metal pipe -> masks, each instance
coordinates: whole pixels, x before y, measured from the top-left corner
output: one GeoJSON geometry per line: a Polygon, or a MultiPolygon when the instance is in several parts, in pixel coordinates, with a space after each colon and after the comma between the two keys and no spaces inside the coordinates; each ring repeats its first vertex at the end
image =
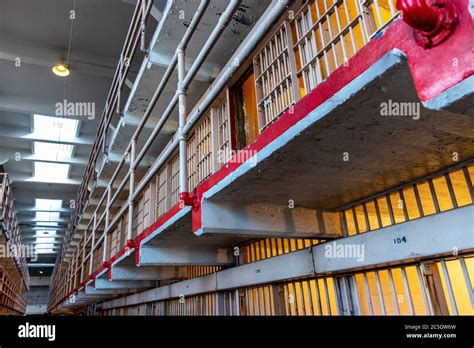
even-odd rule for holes
{"type": "MultiPolygon", "coordinates": [[[[260,20],[258,25],[254,29],[255,34],[250,37],[244,44],[235,56],[234,60],[243,61],[249,56],[253,49],[264,36],[281,14],[286,8],[289,3],[289,0],[283,0],[274,3],[267,12],[265,20],[260,20]]],[[[215,82],[207,95],[202,101],[190,118],[184,129],[186,133],[199,118],[204,110],[209,106],[212,101],[226,84],[239,67],[235,64],[230,64],[227,68],[215,82]]],[[[151,179],[161,165],[175,148],[178,144],[177,138],[162,154],[152,167],[145,177],[136,187],[133,193],[129,193],[129,198],[136,199],[138,195],[144,187],[151,179]]],[[[199,68],[199,61],[193,65],[187,78],[190,81],[199,68]]],[[[109,228],[118,221],[118,217],[124,213],[125,209],[121,209],[119,214],[109,226],[109,228]]],[[[139,128],[142,129],[146,121],[145,116],[140,123],[139,128]]],[[[206,43],[207,47],[212,48],[213,45],[206,43]]],[[[202,1],[201,4],[205,3],[207,7],[208,1],[202,1]]],[[[204,57],[208,55],[202,52],[201,56],[204,57]]],[[[136,157],[135,163],[139,163],[136,157]]],[[[191,31],[186,34],[192,35],[191,31]]],[[[157,95],[161,94],[160,90],[157,95]]]]}
{"type": "MultiPolygon", "coordinates": [[[[118,65],[115,72],[111,88],[108,93],[106,105],[97,134],[97,140],[94,145],[90,155],[88,165],[86,169],[82,183],[78,193],[78,202],[82,202],[87,190],[87,185],[92,175],[93,171],[98,155],[98,150],[101,146],[101,142],[105,141],[104,137],[111,118],[108,111],[113,109],[113,104],[116,100],[116,95],[117,91],[121,86],[130,68],[129,60],[132,59],[138,42],[139,17],[140,11],[140,4],[137,3],[126,37],[124,46],[121,53],[121,57],[126,57],[125,71],[123,73],[123,79],[121,80],[119,85],[118,77],[119,71],[122,67],[122,63],[118,65]]],[[[79,215],[80,206],[75,208],[75,210],[71,216],[70,225],[70,234],[71,234],[79,215]]],[[[152,1],[148,1],[148,5],[145,12],[141,15],[147,17],[151,11],[152,1]]],[[[64,243],[60,253],[62,258],[66,243],[64,243]]],[[[65,238],[64,241],[69,241],[69,238],[65,238]]]]}
{"type": "Polygon", "coordinates": [[[146,47],[145,35],[146,31],[146,21],[147,17],[146,13],[147,9],[147,0],[142,0],[141,3],[141,11],[142,9],[141,16],[141,21],[140,25],[141,35],[140,51],[148,55],[149,51],[146,47]]]}
{"type": "Polygon", "coordinates": [[[132,240],[133,220],[133,200],[132,196],[134,192],[135,185],[135,168],[134,164],[136,147],[136,140],[132,140],[131,146],[130,157],[130,167],[129,172],[130,176],[129,181],[129,188],[128,211],[128,215],[129,213],[128,219],[127,242],[128,244],[132,240]]]}
{"type": "MultiPolygon", "coordinates": [[[[216,26],[195,60],[186,76],[181,80],[181,88],[185,91],[191,82],[195,75],[202,65],[204,61],[230,22],[234,13],[242,0],[233,0],[222,14],[216,26]]],[[[181,92],[177,90],[174,96],[145,144],[138,156],[138,162],[143,158],[146,153],[170,115],[180,98],[181,92]]],[[[187,41],[184,45],[180,43],[176,52],[179,58],[180,50],[184,51],[187,45],[187,41]]],[[[178,139],[180,134],[187,134],[187,131],[178,132],[178,139]]],[[[188,195],[184,195],[184,200],[188,202],[188,195]]],[[[188,170],[184,169],[184,174],[185,176],[188,170]]],[[[180,170],[182,170],[181,162],[180,158],[180,170]]],[[[183,168],[187,168],[185,164],[183,168]]],[[[187,193],[186,189],[183,193],[187,193]]],[[[181,148],[184,145],[180,145],[181,148]]]]}
{"type": "Polygon", "coordinates": [[[187,97],[186,92],[186,88],[184,81],[186,73],[185,64],[185,49],[179,46],[178,51],[178,87],[177,92],[179,100],[179,126],[178,130],[179,152],[179,198],[184,204],[189,205],[190,201],[189,198],[187,176],[187,147],[186,134],[183,132],[186,121],[186,101],[187,97]]]}
{"type": "MultiPolygon", "coordinates": [[[[202,18],[209,4],[209,0],[202,0],[194,15],[192,20],[177,48],[164,75],[147,108],[132,138],[133,139],[137,139],[144,126],[169,80],[177,64],[178,58],[178,53],[179,49],[185,50],[191,38],[202,18]]],[[[141,161],[168,118],[170,113],[172,112],[178,100],[177,92],[173,97],[164,113],[148,138],[147,141],[140,152],[137,156],[136,161],[137,165],[141,161]]]]}

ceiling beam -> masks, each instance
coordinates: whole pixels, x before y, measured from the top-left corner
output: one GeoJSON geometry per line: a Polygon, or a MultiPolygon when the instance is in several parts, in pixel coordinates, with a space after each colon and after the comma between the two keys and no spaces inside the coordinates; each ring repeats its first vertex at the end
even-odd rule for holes
{"type": "MultiPolygon", "coordinates": [[[[43,67],[50,69],[55,65],[62,61],[68,53],[66,49],[61,49],[50,46],[42,45],[34,43],[17,41],[5,38],[0,38],[0,60],[11,61],[13,66],[19,61],[21,65],[25,64],[43,67]]],[[[117,64],[117,59],[98,56],[75,51],[71,49],[69,60],[69,67],[72,72],[92,76],[112,79],[114,75],[117,64]]]]}
{"type": "Polygon", "coordinates": [[[7,148],[4,147],[0,149],[0,166],[10,161],[16,161],[19,159],[22,161],[39,161],[44,162],[64,164],[68,164],[80,166],[86,166],[88,162],[88,157],[84,155],[72,157],[63,158],[59,158],[57,160],[36,154],[32,154],[31,152],[27,152],[23,149],[7,148]]]}
{"type": "Polygon", "coordinates": [[[42,199],[56,199],[67,200],[67,204],[72,199],[76,199],[77,193],[77,187],[70,185],[66,185],[61,183],[53,184],[49,183],[29,182],[22,182],[19,187],[17,183],[13,183],[13,188],[14,198],[19,201],[34,201],[35,198],[42,199]]]}
{"type": "Polygon", "coordinates": [[[44,209],[36,207],[35,204],[20,203],[16,202],[15,204],[16,212],[20,213],[27,212],[59,212],[65,214],[70,214],[72,211],[72,209],[68,207],[53,208],[49,209],[44,209]]]}
{"type": "Polygon", "coordinates": [[[67,138],[60,141],[57,140],[52,137],[43,136],[39,136],[31,132],[31,130],[24,127],[13,126],[5,125],[0,126],[0,138],[9,139],[22,139],[32,141],[38,141],[77,145],[92,146],[94,142],[94,137],[91,135],[67,138]]]}
{"type": "MultiPolygon", "coordinates": [[[[0,110],[30,114],[39,114],[49,116],[56,116],[56,105],[57,101],[34,98],[23,96],[8,94],[0,94],[0,110]]],[[[60,116],[68,119],[85,120],[91,121],[85,116],[66,116],[60,116]]],[[[98,121],[103,112],[103,108],[98,108],[96,104],[95,114],[98,121]]],[[[62,100],[58,102],[63,102],[62,100]]]]}
{"type": "MultiPolygon", "coordinates": [[[[10,181],[11,183],[20,182],[46,183],[44,181],[36,180],[33,176],[26,174],[22,174],[13,172],[9,172],[10,181]]],[[[79,186],[81,183],[81,179],[75,178],[67,178],[60,181],[56,181],[51,183],[53,184],[60,183],[60,184],[69,185],[79,186]]],[[[32,197],[36,198],[38,197],[35,197],[31,195],[32,197]]]]}

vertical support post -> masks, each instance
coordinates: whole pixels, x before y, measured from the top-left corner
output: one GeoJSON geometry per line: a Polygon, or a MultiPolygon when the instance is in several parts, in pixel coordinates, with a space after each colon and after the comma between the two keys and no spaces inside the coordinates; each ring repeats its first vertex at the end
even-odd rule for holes
{"type": "Polygon", "coordinates": [[[279,284],[273,284],[272,287],[274,315],[286,315],[285,296],[283,285],[279,284]]]}
{"type": "Polygon", "coordinates": [[[294,52],[294,45],[291,27],[291,24],[287,21],[283,23],[285,30],[286,38],[283,39],[287,41],[288,50],[289,66],[291,75],[294,100],[293,99],[293,103],[296,103],[301,98],[300,94],[299,81],[297,74],[296,60],[294,52]]]}
{"type": "Polygon", "coordinates": [[[128,210],[128,218],[127,241],[127,245],[132,244],[133,217],[133,199],[132,197],[134,193],[135,183],[135,165],[136,165],[135,161],[136,149],[136,140],[137,139],[133,138],[131,144],[130,155],[129,182],[129,187],[128,210]]]}
{"type": "Polygon", "coordinates": [[[451,307],[454,315],[458,315],[458,310],[452,287],[452,285],[449,273],[446,264],[445,260],[441,260],[440,262],[443,272],[446,286],[451,304],[451,307]]]}
{"type": "Polygon", "coordinates": [[[382,289],[380,281],[379,272],[377,271],[375,271],[375,277],[378,294],[380,305],[382,311],[382,315],[386,315],[386,310],[383,295],[382,289]]]}
{"type": "Polygon", "coordinates": [[[91,247],[89,255],[89,275],[92,274],[93,268],[93,260],[95,244],[95,235],[97,227],[97,212],[95,212],[93,218],[93,226],[91,240],[91,247]]]}
{"type": "Polygon", "coordinates": [[[470,193],[472,203],[473,201],[474,203],[474,190],[472,182],[470,178],[470,175],[467,167],[463,167],[463,171],[466,182],[470,193]]]}
{"type": "Polygon", "coordinates": [[[398,299],[396,294],[396,290],[391,269],[388,269],[388,273],[390,285],[391,292],[393,304],[394,304],[395,313],[396,315],[400,315],[400,310],[398,302],[398,299]]]}
{"type": "Polygon", "coordinates": [[[140,43],[140,48],[143,53],[148,54],[148,51],[145,46],[146,44],[145,40],[146,26],[146,16],[147,0],[141,0],[141,21],[140,28],[141,32],[140,43]]]}
{"type": "Polygon", "coordinates": [[[465,284],[466,285],[472,307],[474,308],[474,298],[473,287],[471,283],[467,269],[467,266],[464,257],[460,257],[460,259],[459,259],[463,274],[464,278],[465,284]]]}
{"type": "Polygon", "coordinates": [[[221,316],[222,316],[226,315],[225,308],[226,301],[225,300],[225,292],[216,292],[215,295],[215,311],[214,315],[221,316]]]}
{"type": "Polygon", "coordinates": [[[184,133],[184,128],[186,124],[186,117],[187,112],[186,108],[187,102],[186,91],[184,81],[186,75],[185,66],[185,47],[181,46],[177,48],[178,64],[178,84],[177,88],[179,109],[179,125],[178,130],[179,152],[179,200],[186,205],[191,205],[188,189],[187,166],[187,145],[186,136],[184,133]]]}
{"type": "Polygon", "coordinates": [[[424,304],[427,316],[428,315],[430,315],[432,311],[431,310],[430,308],[431,304],[428,299],[426,292],[426,288],[424,284],[420,268],[422,266],[418,265],[415,265],[416,269],[419,283],[421,292],[423,299],[424,304]]]}
{"type": "Polygon", "coordinates": [[[410,310],[410,314],[414,316],[415,312],[411,295],[411,291],[410,286],[407,279],[405,267],[402,267],[401,269],[403,280],[406,298],[407,298],[410,310]]]}
{"type": "Polygon", "coordinates": [[[104,238],[103,243],[103,250],[102,261],[104,264],[107,260],[108,239],[108,229],[110,221],[110,210],[111,198],[112,188],[110,183],[107,188],[106,214],[105,219],[104,238]]]}
{"type": "Polygon", "coordinates": [[[344,316],[348,316],[352,314],[352,307],[351,309],[349,290],[346,282],[346,278],[344,276],[342,277],[335,278],[336,290],[336,301],[337,299],[340,314],[344,316]]]}

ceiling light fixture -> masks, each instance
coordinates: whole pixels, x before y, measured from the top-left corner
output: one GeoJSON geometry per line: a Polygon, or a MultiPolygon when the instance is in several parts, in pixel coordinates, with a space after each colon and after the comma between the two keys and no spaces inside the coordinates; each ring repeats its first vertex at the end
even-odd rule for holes
{"type": "Polygon", "coordinates": [[[62,63],[56,65],[52,68],[52,72],[56,75],[61,77],[65,77],[69,75],[70,73],[68,66],[62,63]]]}

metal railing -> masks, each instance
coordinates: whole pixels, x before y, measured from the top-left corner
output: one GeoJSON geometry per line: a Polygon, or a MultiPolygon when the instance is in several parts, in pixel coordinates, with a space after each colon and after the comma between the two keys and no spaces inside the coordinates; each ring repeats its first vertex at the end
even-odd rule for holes
{"type": "MultiPolygon", "coordinates": [[[[186,74],[184,67],[186,47],[198,25],[209,4],[209,0],[202,0],[172,58],[142,118],[95,209],[82,237],[67,265],[63,265],[60,260],[55,269],[53,287],[59,299],[87,279],[100,262],[97,254],[102,253],[102,262],[106,262],[116,249],[132,244],[137,225],[135,208],[146,191],[152,188],[150,204],[159,206],[147,207],[149,215],[156,219],[177,204],[190,204],[189,192],[230,158],[230,114],[228,92],[223,101],[218,99],[230,78],[238,67],[229,63],[190,115],[186,111],[186,93],[187,88],[232,17],[241,2],[232,0],[186,74]],[[176,106],[179,101],[179,127],[175,136],[142,179],[138,183],[136,170],[176,106]],[[178,70],[179,82],[176,92],[140,150],[137,149],[137,140],[176,68],[178,70]],[[112,207],[118,202],[119,196],[128,185],[127,202],[116,211],[112,212],[112,207]],[[116,184],[120,173],[124,173],[124,177],[116,184]],[[71,281],[58,283],[64,277],[71,281]]],[[[272,27],[274,21],[280,17],[289,1],[281,1],[269,11],[267,23],[261,23],[258,31],[239,49],[236,60],[243,61],[253,53],[259,117],[259,126],[262,130],[337,68],[344,60],[335,55],[337,47],[341,46],[342,56],[348,59],[374,35],[396,17],[396,12],[388,20],[376,21],[376,31],[370,32],[365,22],[382,12],[380,2],[354,2],[355,9],[351,10],[346,1],[337,1],[331,4],[318,0],[307,4],[297,13],[294,21],[283,23],[260,52],[254,54],[254,48],[272,27]],[[326,71],[319,80],[309,76],[309,71],[316,61],[315,56],[327,60],[332,49],[333,64],[326,66],[326,71]],[[354,30],[359,25],[363,42],[351,51],[345,49],[354,37],[354,30]],[[307,17],[306,27],[296,30],[296,37],[292,37],[295,26],[302,26],[305,11],[319,17],[312,25],[307,17]],[[321,27],[328,31],[330,24],[338,30],[325,33],[333,38],[317,41],[317,30],[321,27]],[[308,39],[323,45],[318,49],[315,44],[309,51],[308,39]],[[349,16],[346,23],[340,17],[346,10],[349,16]]],[[[78,204],[69,227],[72,232],[77,226],[89,191],[88,186],[94,170],[88,168],[79,193],[78,204]]],[[[95,145],[89,164],[94,169],[100,147],[95,145]]],[[[70,231],[69,237],[64,243],[59,259],[63,260],[72,235],[70,231]]],[[[112,113],[106,109],[101,124],[108,125],[112,113]]],[[[111,89],[107,105],[117,103],[111,89]]],[[[99,130],[98,141],[101,145],[105,141],[104,132],[99,130]]]]}
{"type": "MultiPolygon", "coordinates": [[[[141,0],[137,2],[130,26],[127,33],[124,46],[121,52],[119,62],[114,75],[109,93],[106,101],[106,105],[101,118],[96,137],[88,162],[81,185],[78,191],[75,208],[72,214],[68,228],[71,233],[77,226],[86,203],[89,197],[90,190],[89,186],[94,179],[97,162],[100,154],[107,152],[107,146],[106,141],[108,128],[115,113],[121,114],[120,105],[121,91],[126,79],[139,42],[141,46],[142,52],[144,49],[144,40],[146,21],[150,13],[153,0],[141,0]]],[[[70,232],[64,241],[62,250],[66,246],[72,236],[70,232]]]]}

